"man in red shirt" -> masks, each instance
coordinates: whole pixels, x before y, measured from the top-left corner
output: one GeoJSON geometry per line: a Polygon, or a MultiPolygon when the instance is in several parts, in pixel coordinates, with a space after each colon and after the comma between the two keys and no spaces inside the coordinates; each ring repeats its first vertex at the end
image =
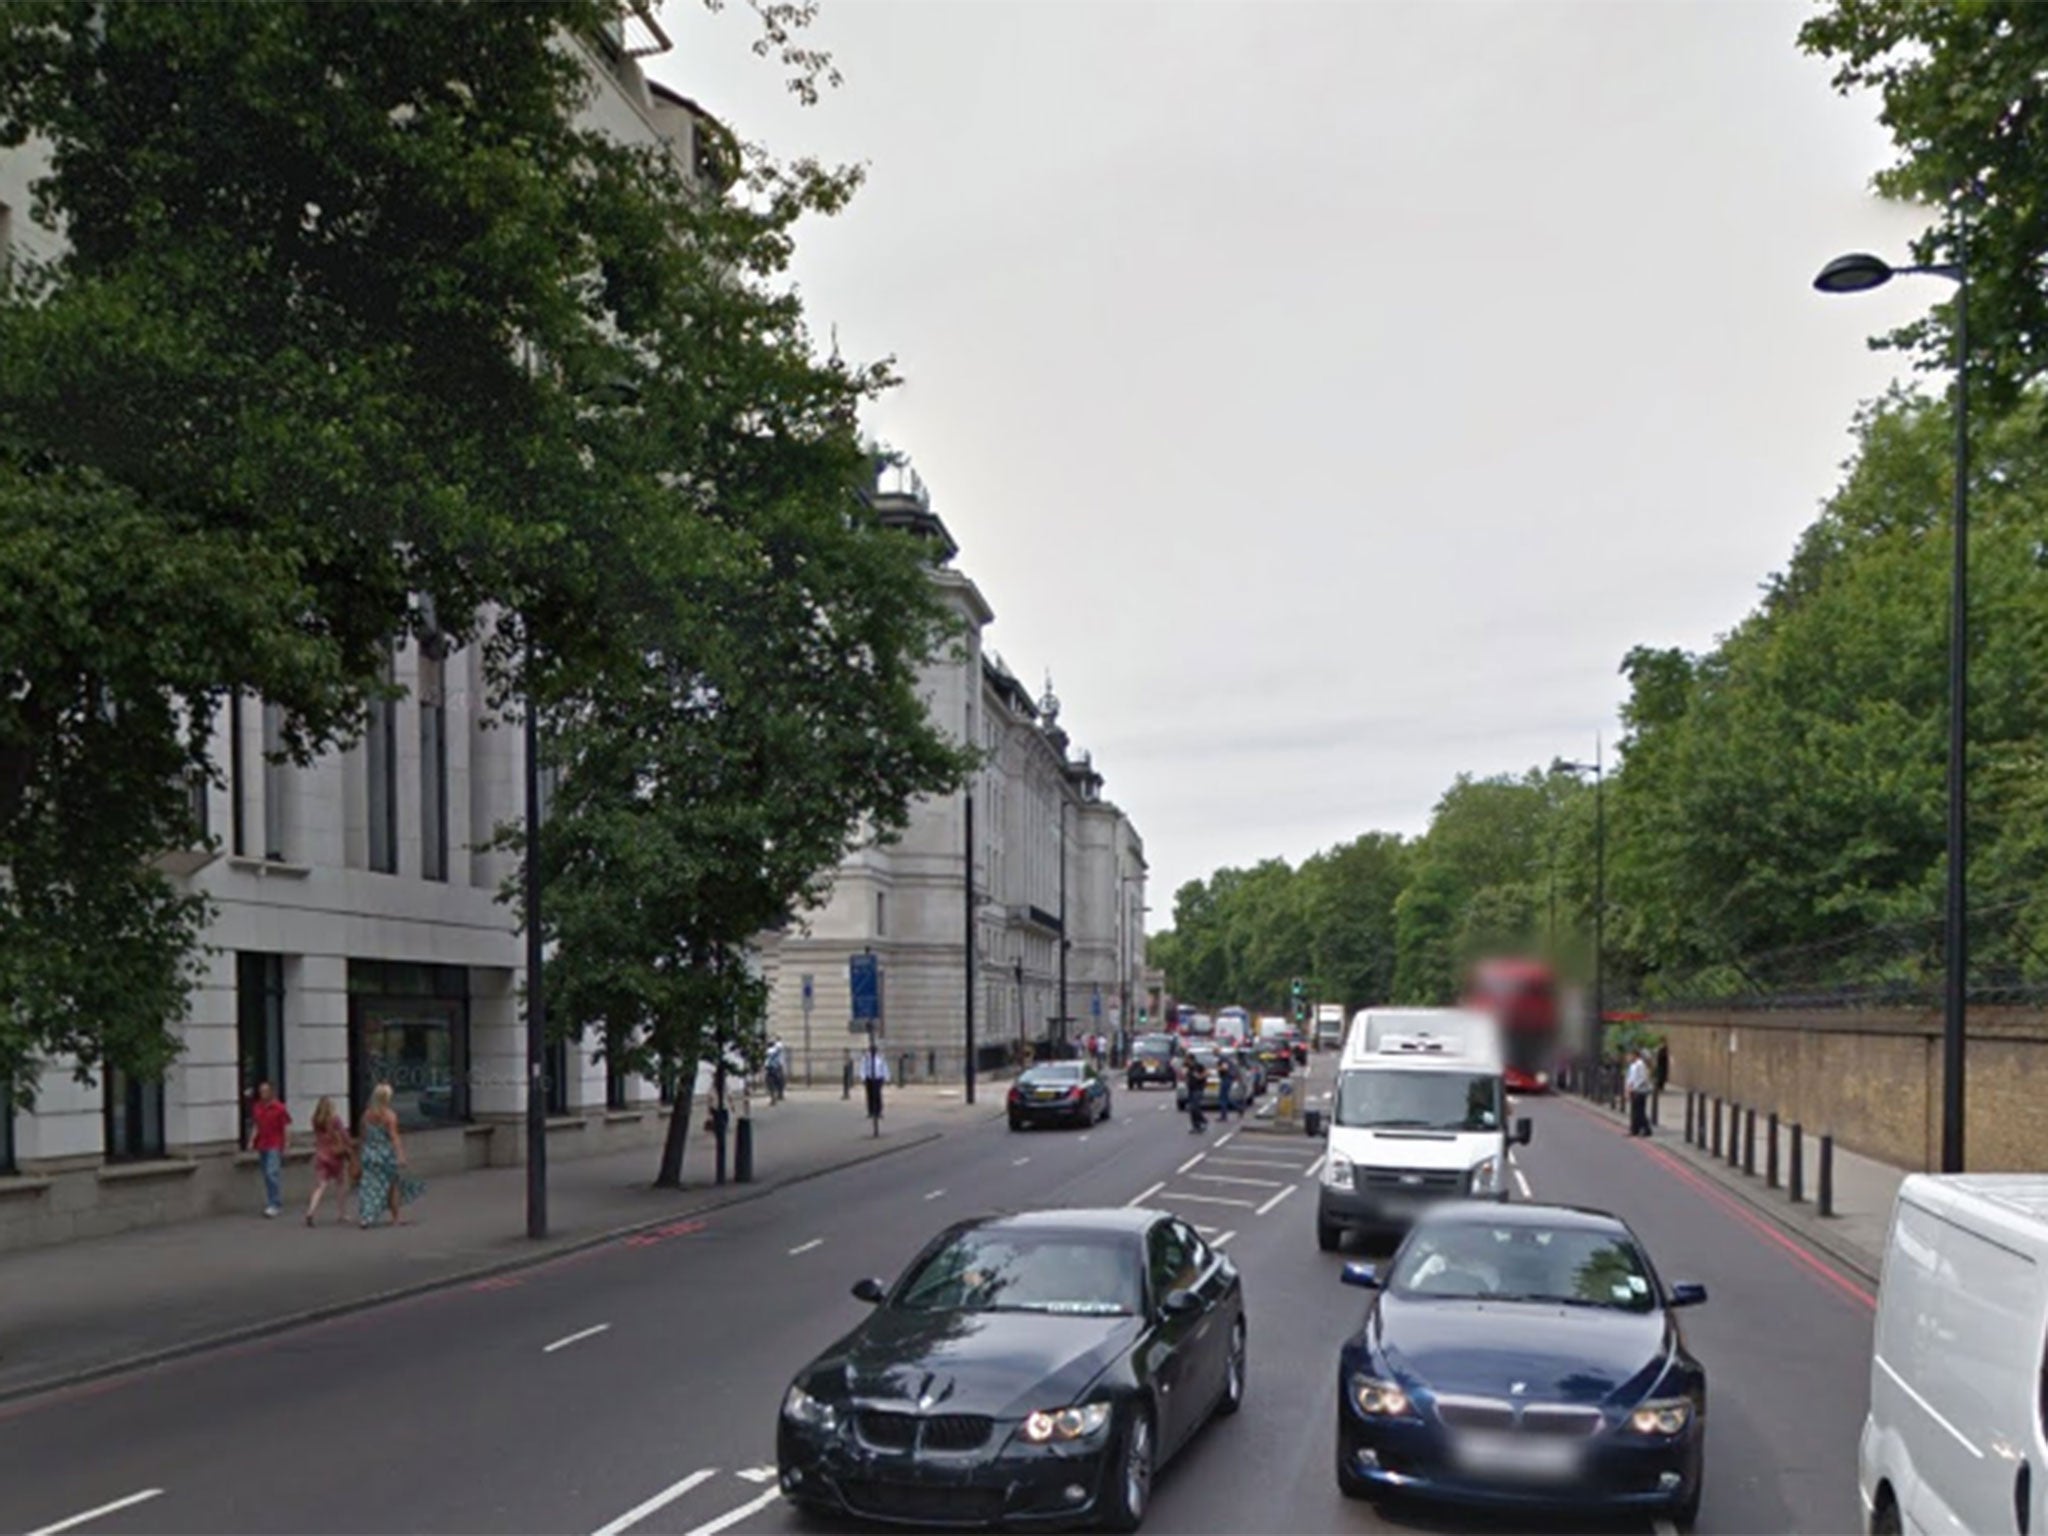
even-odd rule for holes
{"type": "Polygon", "coordinates": [[[277,1098],[272,1083],[264,1081],[258,1084],[252,1111],[253,1130],[252,1147],[258,1154],[265,1190],[265,1218],[275,1218],[281,1211],[281,1180],[283,1157],[288,1141],[288,1129],[292,1118],[287,1107],[277,1098]]]}

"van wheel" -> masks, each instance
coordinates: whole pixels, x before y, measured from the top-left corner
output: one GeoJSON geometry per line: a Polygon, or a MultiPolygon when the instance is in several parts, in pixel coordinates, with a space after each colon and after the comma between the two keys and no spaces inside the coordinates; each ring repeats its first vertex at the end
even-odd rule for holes
{"type": "Polygon", "coordinates": [[[1870,1527],[1871,1536],[1902,1536],[1902,1524],[1900,1512],[1895,1500],[1888,1490],[1881,1494],[1875,1511],[1871,1518],[1870,1527]]]}

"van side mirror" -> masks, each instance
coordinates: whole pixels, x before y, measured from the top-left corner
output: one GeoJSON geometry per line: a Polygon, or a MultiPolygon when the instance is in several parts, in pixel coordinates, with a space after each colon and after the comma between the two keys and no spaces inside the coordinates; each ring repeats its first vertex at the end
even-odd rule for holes
{"type": "Polygon", "coordinates": [[[1349,1262],[1344,1265],[1341,1276],[1342,1284],[1369,1289],[1380,1289],[1380,1282],[1374,1265],[1365,1263],[1349,1262]]]}
{"type": "Polygon", "coordinates": [[[873,1278],[864,1278],[855,1283],[850,1292],[857,1299],[873,1305],[880,1305],[886,1298],[886,1291],[881,1281],[873,1278]]]}
{"type": "Polygon", "coordinates": [[[1325,1116],[1321,1109],[1309,1109],[1304,1112],[1304,1126],[1306,1135],[1311,1138],[1321,1138],[1326,1133],[1325,1116]]]}
{"type": "Polygon", "coordinates": [[[1531,1118],[1523,1117],[1515,1121],[1514,1143],[1527,1146],[1531,1142],[1533,1133],[1533,1122],[1531,1118]]]}
{"type": "Polygon", "coordinates": [[[1707,1301],[1707,1288],[1703,1283],[1680,1282],[1671,1285],[1667,1303],[1668,1308],[1677,1308],[1701,1305],[1707,1301]]]}

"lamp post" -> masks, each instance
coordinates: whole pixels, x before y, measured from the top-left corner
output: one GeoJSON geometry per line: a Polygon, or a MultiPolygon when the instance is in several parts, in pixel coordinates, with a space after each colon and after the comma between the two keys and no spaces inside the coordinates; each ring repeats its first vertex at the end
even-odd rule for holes
{"type": "Polygon", "coordinates": [[[1602,745],[1596,736],[1596,755],[1593,764],[1569,762],[1561,758],[1554,760],[1551,771],[1576,774],[1593,773],[1596,789],[1596,869],[1594,963],[1594,1003],[1589,1076],[1597,1084],[1597,1074],[1604,1057],[1604,759],[1602,745]]]}
{"type": "MultiPolygon", "coordinates": [[[[526,1196],[528,1237],[536,1241],[547,1237],[547,1063],[541,922],[540,823],[540,787],[538,703],[529,681],[523,721],[525,810],[523,892],[527,982],[526,1049],[528,1080],[526,1110],[526,1196]]],[[[526,640],[529,673],[533,654],[530,633],[526,640]]]]}
{"type": "Polygon", "coordinates": [[[1969,456],[1966,228],[1960,215],[1954,221],[1954,262],[1896,267],[1868,253],[1848,254],[1829,262],[1814,280],[1815,289],[1828,294],[1857,293],[1880,287],[1896,275],[1927,275],[1947,278],[1956,284],[1954,343],[1954,465],[1952,551],[1948,654],[1949,728],[1948,734],[1942,1138],[1942,1172],[1962,1172],[1965,1162],[1964,1122],[1966,983],[1968,953],[1966,888],[1966,763],[1968,654],[1967,559],[1969,456]]]}
{"type": "Polygon", "coordinates": [[[1056,1050],[1065,1047],[1067,1033],[1067,972],[1069,943],[1067,928],[1067,843],[1066,828],[1068,803],[1062,783],[1059,807],[1059,912],[1058,997],[1055,1026],[1056,1050]]]}

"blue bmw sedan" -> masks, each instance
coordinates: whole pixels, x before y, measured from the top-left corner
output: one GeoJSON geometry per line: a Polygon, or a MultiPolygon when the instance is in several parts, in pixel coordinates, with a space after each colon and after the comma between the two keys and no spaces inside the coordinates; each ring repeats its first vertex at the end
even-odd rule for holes
{"type": "Polygon", "coordinates": [[[1413,1227],[1382,1277],[1370,1264],[1347,1264],[1344,1281],[1375,1291],[1360,1329],[1341,1348],[1335,1472],[1340,1491],[1353,1498],[1415,1497],[1495,1506],[1640,1512],[1688,1525],[1696,1515],[1703,1481],[1706,1372],[1687,1351],[1675,1310],[1705,1301],[1704,1286],[1678,1284],[1665,1288],[1629,1227],[1608,1214],[1555,1206],[1463,1202],[1434,1208],[1413,1227]]]}

